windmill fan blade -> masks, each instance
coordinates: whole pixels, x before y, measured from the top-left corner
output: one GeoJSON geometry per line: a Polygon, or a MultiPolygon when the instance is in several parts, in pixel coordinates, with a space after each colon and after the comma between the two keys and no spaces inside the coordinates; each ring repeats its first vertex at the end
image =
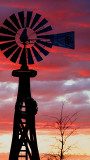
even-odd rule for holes
{"type": "Polygon", "coordinates": [[[16,45],[14,46],[3,53],[7,58],[18,48],[18,45],[16,45]]]}
{"type": "Polygon", "coordinates": [[[53,37],[52,39],[51,37],[51,41],[53,45],[66,48],[73,49],[74,49],[74,32],[72,31],[73,32],[68,32],[59,34],[55,34],[53,37]]]}
{"type": "Polygon", "coordinates": [[[40,46],[36,43],[35,44],[35,45],[40,51],[41,52],[46,56],[50,53],[49,52],[40,46]]]}
{"type": "Polygon", "coordinates": [[[36,40],[36,42],[41,44],[50,48],[52,48],[52,43],[47,42],[39,40],[36,40]]]}
{"type": "Polygon", "coordinates": [[[34,32],[35,31],[47,23],[48,22],[45,18],[34,28],[34,32]]]}
{"type": "Polygon", "coordinates": [[[24,12],[22,11],[23,12],[18,12],[18,15],[23,29],[24,27],[24,12]]]}
{"type": "Polygon", "coordinates": [[[3,36],[0,35],[0,42],[5,41],[15,40],[15,37],[3,36]]]}
{"type": "Polygon", "coordinates": [[[30,21],[32,16],[32,12],[27,12],[27,16],[26,27],[29,27],[30,21]]]}
{"type": "Polygon", "coordinates": [[[26,63],[26,55],[25,48],[23,48],[23,51],[22,51],[20,59],[19,64],[21,64],[25,65],[26,63]]]}
{"type": "Polygon", "coordinates": [[[27,48],[28,54],[28,64],[34,64],[34,63],[31,53],[30,48],[27,48]]]}
{"type": "Polygon", "coordinates": [[[10,23],[12,22],[10,22],[6,19],[3,24],[15,32],[17,32],[17,29],[10,23]]]}
{"type": "Polygon", "coordinates": [[[50,31],[52,30],[52,27],[50,26],[47,27],[41,30],[36,32],[36,34],[38,34],[50,31]]]}
{"type": "Polygon", "coordinates": [[[11,42],[0,44],[0,49],[3,50],[7,48],[12,46],[12,45],[16,44],[16,41],[13,41],[11,42]]]}
{"type": "Polygon", "coordinates": [[[36,14],[32,23],[30,27],[32,29],[37,22],[41,16],[40,14],[36,14]]]}
{"type": "Polygon", "coordinates": [[[3,27],[0,28],[0,33],[2,33],[14,36],[17,34],[3,27]]]}
{"type": "Polygon", "coordinates": [[[10,17],[10,18],[19,30],[20,28],[21,30],[21,28],[17,19],[15,15],[16,14],[12,14],[10,17]]]}
{"type": "Polygon", "coordinates": [[[11,58],[10,60],[15,63],[16,62],[18,57],[20,53],[22,48],[19,47],[11,58]]]}
{"type": "Polygon", "coordinates": [[[31,47],[34,54],[37,60],[38,61],[39,61],[43,60],[41,56],[39,54],[34,47],[31,47]]]}

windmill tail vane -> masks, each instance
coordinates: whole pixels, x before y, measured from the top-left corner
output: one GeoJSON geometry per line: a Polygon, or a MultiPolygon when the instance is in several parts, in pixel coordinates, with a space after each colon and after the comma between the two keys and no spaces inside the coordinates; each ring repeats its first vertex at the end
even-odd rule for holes
{"type": "Polygon", "coordinates": [[[70,32],[61,33],[57,34],[45,35],[37,36],[37,38],[39,38],[44,39],[42,38],[46,39],[50,39],[52,43],[52,45],[66,48],[73,49],[75,48],[74,35],[75,34],[74,31],[72,31],[70,32]]]}
{"type": "Polygon", "coordinates": [[[17,98],[15,107],[15,111],[13,129],[13,135],[11,147],[10,151],[9,160],[19,160],[19,158],[24,158],[24,160],[40,160],[40,158],[38,148],[36,135],[35,120],[35,116],[38,110],[36,101],[31,97],[30,84],[30,78],[34,77],[37,75],[37,71],[28,69],[28,65],[31,65],[35,63],[35,62],[39,62],[43,60],[43,57],[48,55],[49,53],[48,48],[52,48],[52,46],[62,47],[66,48],[73,49],[75,48],[74,35],[74,31],[62,33],[54,34],[52,34],[52,28],[49,24],[48,26],[48,21],[39,14],[38,13],[34,14],[33,11],[27,11],[25,14],[24,11],[21,11],[16,14],[12,14],[9,18],[4,21],[3,26],[0,27],[0,48],[4,55],[8,58],[14,63],[18,62],[21,66],[20,70],[15,70],[12,72],[12,76],[20,78],[19,79],[19,84],[17,98]]]}

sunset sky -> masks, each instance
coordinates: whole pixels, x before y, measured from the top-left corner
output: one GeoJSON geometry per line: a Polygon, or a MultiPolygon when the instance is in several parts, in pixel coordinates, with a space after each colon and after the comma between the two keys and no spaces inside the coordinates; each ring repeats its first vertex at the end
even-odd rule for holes
{"type": "MultiPolygon", "coordinates": [[[[59,117],[62,104],[63,100],[65,102],[64,109],[64,114],[71,114],[75,112],[79,112],[79,116],[75,124],[79,128],[76,134],[72,136],[67,143],[76,144],[76,148],[73,149],[67,154],[86,155],[90,156],[90,0],[43,0],[6,0],[0,0],[0,27],[5,19],[9,17],[12,14],[21,11],[32,11],[41,15],[48,20],[53,29],[52,33],[54,34],[67,32],[71,31],[75,31],[75,48],[74,50],[57,47],[53,46],[52,49],[49,49],[50,53],[48,56],[44,57],[44,60],[38,63],[38,62],[28,68],[31,68],[37,70],[37,76],[31,80],[31,89],[32,97],[37,101],[38,105],[38,113],[36,116],[36,123],[38,143],[40,153],[48,153],[52,150],[50,145],[54,145],[55,141],[54,137],[58,135],[58,131],[49,126],[55,123],[55,119],[49,118],[53,116],[59,117]]],[[[12,70],[20,68],[20,65],[13,63],[3,55],[0,50],[0,160],[7,160],[7,157],[10,150],[11,141],[12,137],[11,137],[13,129],[13,123],[14,109],[17,95],[18,87],[18,78],[12,77],[12,70]]]]}

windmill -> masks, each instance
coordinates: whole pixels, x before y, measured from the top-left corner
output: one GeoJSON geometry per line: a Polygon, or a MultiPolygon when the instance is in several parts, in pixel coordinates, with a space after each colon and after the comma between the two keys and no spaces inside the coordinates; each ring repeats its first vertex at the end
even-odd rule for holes
{"type": "Polygon", "coordinates": [[[37,142],[35,124],[35,114],[36,116],[38,110],[37,106],[37,102],[32,98],[30,88],[30,79],[31,77],[35,77],[37,75],[37,71],[28,69],[28,65],[34,64],[37,60],[39,62],[43,60],[43,57],[48,55],[49,53],[48,48],[52,48],[53,44],[55,46],[67,48],[74,49],[74,31],[70,32],[55,34],[51,34],[52,29],[51,25],[48,25],[48,21],[39,14],[38,13],[34,14],[33,11],[28,11],[26,12],[23,11],[13,14],[7,19],[3,22],[3,24],[0,28],[0,48],[4,55],[12,61],[12,62],[21,64],[21,68],[12,72],[12,76],[17,77],[19,77],[19,84],[17,98],[15,108],[14,121],[13,130],[13,134],[10,152],[9,159],[10,160],[17,160],[21,157],[26,160],[30,159],[31,160],[40,160],[37,142]]]}

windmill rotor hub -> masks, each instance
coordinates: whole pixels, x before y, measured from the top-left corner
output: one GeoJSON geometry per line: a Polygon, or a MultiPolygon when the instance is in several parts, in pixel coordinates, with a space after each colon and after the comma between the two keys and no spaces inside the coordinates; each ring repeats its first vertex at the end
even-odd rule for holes
{"type": "Polygon", "coordinates": [[[29,28],[25,28],[27,29],[27,34],[22,37],[21,36],[22,33],[24,29],[23,28],[19,30],[18,29],[18,33],[17,31],[15,38],[16,42],[17,43],[19,47],[24,48],[24,44],[25,46],[25,48],[32,48],[30,47],[34,46],[35,41],[36,43],[37,37],[37,36],[35,32],[33,32],[33,30],[29,28]]]}

